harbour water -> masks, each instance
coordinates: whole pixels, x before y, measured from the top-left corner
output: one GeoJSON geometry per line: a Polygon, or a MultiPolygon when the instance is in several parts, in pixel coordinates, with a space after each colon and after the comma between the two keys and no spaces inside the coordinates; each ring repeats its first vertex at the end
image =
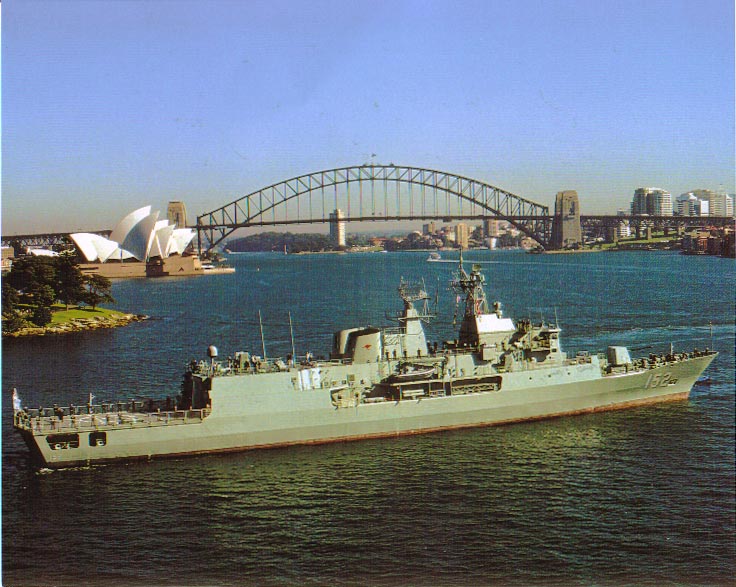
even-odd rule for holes
{"type": "Polygon", "coordinates": [[[473,251],[465,259],[483,262],[489,300],[502,300],[507,316],[560,321],[565,350],[604,350],[608,344],[628,345],[638,355],[711,346],[721,352],[709,369],[710,385],[695,386],[689,401],[544,421],[397,438],[44,472],[30,468],[25,447],[12,430],[10,388],[17,387],[25,405],[85,404],[90,391],[97,401],[176,395],[187,361],[205,357],[207,345],[216,344],[224,357],[238,350],[261,350],[258,310],[262,312],[267,356],[291,353],[288,311],[292,317],[297,354],[327,355],[333,330],[354,326],[384,324],[384,311],[397,309],[399,277],[425,278],[428,290],[439,292],[438,318],[427,329],[429,341],[453,338],[454,297],[446,288],[452,264],[426,262],[427,253],[327,255],[248,254],[229,257],[238,273],[200,277],[118,281],[112,289],[119,308],[152,317],[122,329],[2,342],[2,466],[2,585],[728,585],[736,574],[734,460],[734,263],[728,259],[682,256],[671,252],[552,255],[473,251]]]}

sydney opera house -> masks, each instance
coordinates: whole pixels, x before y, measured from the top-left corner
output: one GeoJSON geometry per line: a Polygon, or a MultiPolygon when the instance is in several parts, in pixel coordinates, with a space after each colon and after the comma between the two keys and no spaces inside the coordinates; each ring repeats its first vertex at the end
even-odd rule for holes
{"type": "Polygon", "coordinates": [[[167,219],[159,219],[159,211],[151,212],[151,206],[146,206],[131,213],[122,219],[108,237],[90,233],[75,233],[70,235],[80,253],[87,262],[79,266],[84,273],[98,273],[107,277],[136,277],[201,274],[203,270],[199,258],[186,252],[196,233],[192,228],[179,228],[167,219]]]}

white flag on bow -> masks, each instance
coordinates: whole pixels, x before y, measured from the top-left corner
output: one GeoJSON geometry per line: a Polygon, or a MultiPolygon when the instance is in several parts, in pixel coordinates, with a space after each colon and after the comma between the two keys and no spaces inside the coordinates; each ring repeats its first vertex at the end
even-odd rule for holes
{"type": "Polygon", "coordinates": [[[21,400],[18,393],[16,388],[13,388],[12,393],[13,408],[14,412],[21,411],[22,407],[21,400]]]}

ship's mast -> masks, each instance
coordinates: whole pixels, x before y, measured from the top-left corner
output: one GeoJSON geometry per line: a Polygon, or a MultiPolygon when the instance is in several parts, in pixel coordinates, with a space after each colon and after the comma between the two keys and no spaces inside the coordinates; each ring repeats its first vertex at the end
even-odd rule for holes
{"type": "Polygon", "coordinates": [[[403,357],[426,356],[428,351],[425,335],[421,322],[427,322],[435,316],[429,313],[428,304],[429,297],[423,282],[408,283],[402,277],[398,290],[404,305],[404,309],[391,316],[386,317],[399,323],[398,333],[384,333],[384,348],[388,349],[392,344],[403,357]],[[423,308],[419,312],[414,304],[419,301],[423,302],[423,308]]]}
{"type": "Polygon", "coordinates": [[[473,264],[470,275],[463,268],[462,250],[461,250],[458,270],[454,273],[454,278],[451,282],[451,287],[459,296],[463,296],[465,304],[464,317],[463,321],[471,320],[480,315],[488,313],[488,307],[483,286],[485,282],[485,277],[480,273],[481,269],[480,265],[473,264]]]}

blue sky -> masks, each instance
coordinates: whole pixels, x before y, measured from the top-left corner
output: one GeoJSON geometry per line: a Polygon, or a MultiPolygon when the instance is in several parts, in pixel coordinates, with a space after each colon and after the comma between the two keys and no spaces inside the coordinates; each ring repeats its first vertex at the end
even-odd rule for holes
{"type": "Polygon", "coordinates": [[[628,206],[636,186],[659,186],[676,195],[697,187],[734,191],[734,6],[732,0],[512,1],[385,2],[207,1],[8,1],[2,7],[3,234],[108,229],[127,212],[149,203],[163,210],[170,199],[184,199],[191,215],[205,212],[272,183],[304,173],[370,161],[429,167],[476,178],[549,206],[558,190],[577,189],[583,213],[611,213],[628,206]]]}

